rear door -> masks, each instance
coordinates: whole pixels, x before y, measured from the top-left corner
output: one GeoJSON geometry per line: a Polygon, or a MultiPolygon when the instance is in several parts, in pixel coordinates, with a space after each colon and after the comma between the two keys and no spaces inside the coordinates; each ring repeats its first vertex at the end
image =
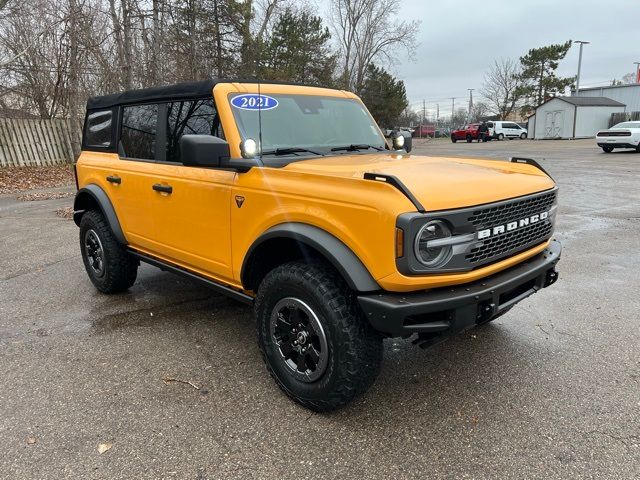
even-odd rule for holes
{"type": "Polygon", "coordinates": [[[109,196],[115,200],[115,209],[128,242],[134,247],[146,249],[154,249],[155,228],[151,202],[154,198],[150,186],[154,168],[158,115],[157,105],[130,105],[119,107],[120,125],[118,140],[118,161],[113,164],[113,171],[109,172],[109,196]]]}

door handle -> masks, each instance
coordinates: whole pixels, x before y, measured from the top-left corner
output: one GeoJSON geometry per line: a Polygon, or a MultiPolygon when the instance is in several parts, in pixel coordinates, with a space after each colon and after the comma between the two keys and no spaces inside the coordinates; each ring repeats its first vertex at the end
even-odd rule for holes
{"type": "Polygon", "coordinates": [[[168,185],[159,184],[155,184],[152,186],[153,190],[164,193],[171,194],[172,192],[172,186],[168,185]]]}
{"type": "Polygon", "coordinates": [[[107,181],[113,184],[121,184],[122,181],[120,177],[111,175],[109,176],[107,176],[106,179],[107,181]]]}

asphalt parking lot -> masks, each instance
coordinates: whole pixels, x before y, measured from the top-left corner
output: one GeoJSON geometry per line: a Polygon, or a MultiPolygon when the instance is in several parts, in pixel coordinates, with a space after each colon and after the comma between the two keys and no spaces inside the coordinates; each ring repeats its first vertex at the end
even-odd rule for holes
{"type": "Polygon", "coordinates": [[[289,401],[267,375],[256,344],[251,309],[188,281],[145,265],[141,268],[138,282],[128,293],[109,297],[98,294],[89,282],[80,258],[75,224],[53,213],[72,199],[19,202],[14,195],[0,197],[0,477],[9,479],[114,478],[212,479],[217,478],[313,478],[640,479],[640,153],[603,154],[591,141],[511,141],[467,144],[444,141],[417,141],[413,154],[484,157],[502,160],[514,155],[538,159],[560,184],[560,207],[556,235],[564,244],[558,284],[524,301],[495,323],[466,333],[425,351],[406,341],[388,340],[381,376],[370,392],[350,406],[328,415],[313,414],[289,401]],[[98,445],[112,446],[101,454],[98,445]]]}

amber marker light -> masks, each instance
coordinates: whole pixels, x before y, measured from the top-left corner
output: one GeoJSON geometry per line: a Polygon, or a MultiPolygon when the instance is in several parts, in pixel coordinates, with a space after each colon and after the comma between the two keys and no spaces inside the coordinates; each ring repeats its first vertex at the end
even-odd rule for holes
{"type": "Polygon", "coordinates": [[[396,258],[400,258],[404,256],[404,231],[400,228],[396,228],[395,242],[396,258]]]}

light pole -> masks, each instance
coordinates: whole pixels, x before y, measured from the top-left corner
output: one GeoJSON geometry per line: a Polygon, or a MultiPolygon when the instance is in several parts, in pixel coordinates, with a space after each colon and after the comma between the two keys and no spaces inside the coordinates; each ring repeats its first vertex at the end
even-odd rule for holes
{"type": "Polygon", "coordinates": [[[476,89],[470,88],[468,88],[470,96],[469,101],[469,110],[467,122],[468,124],[471,120],[473,105],[473,96],[472,92],[476,89]]]}
{"type": "Polygon", "coordinates": [[[640,62],[635,62],[633,63],[637,66],[636,75],[636,83],[640,84],[640,62]]]}
{"type": "Polygon", "coordinates": [[[574,41],[574,43],[576,43],[580,44],[579,53],[579,58],[577,75],[576,80],[576,94],[579,94],[580,79],[581,71],[582,56],[583,50],[583,46],[584,44],[588,44],[591,42],[585,41],[574,41]]]}

